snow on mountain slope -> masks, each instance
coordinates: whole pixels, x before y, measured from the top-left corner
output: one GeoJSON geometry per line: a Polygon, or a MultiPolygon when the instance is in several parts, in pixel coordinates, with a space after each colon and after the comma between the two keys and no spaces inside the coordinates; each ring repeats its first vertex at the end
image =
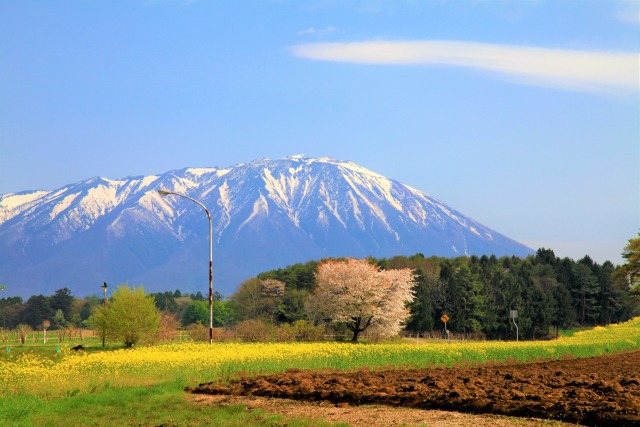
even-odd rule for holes
{"type": "Polygon", "coordinates": [[[298,155],[276,160],[262,159],[228,168],[186,168],[155,176],[120,179],[93,178],[52,191],[43,190],[0,195],[0,281],[17,295],[48,294],[65,285],[79,295],[92,293],[101,282],[142,284],[150,291],[180,288],[185,291],[201,291],[208,278],[208,224],[202,209],[193,202],[177,196],[161,197],[156,190],[165,189],[184,194],[203,202],[211,212],[214,238],[214,273],[217,290],[228,295],[244,280],[263,270],[330,256],[389,256],[421,252],[426,255],[454,256],[475,254],[524,255],[532,253],[530,249],[466,217],[440,201],[416,189],[385,177],[352,162],[298,155]]]}

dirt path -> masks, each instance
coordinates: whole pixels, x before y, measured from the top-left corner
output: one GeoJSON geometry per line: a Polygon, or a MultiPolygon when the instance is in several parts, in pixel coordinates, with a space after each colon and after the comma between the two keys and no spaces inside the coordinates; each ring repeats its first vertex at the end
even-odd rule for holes
{"type": "Polygon", "coordinates": [[[350,406],[346,404],[340,404],[336,405],[326,401],[314,402],[299,401],[295,400],[250,396],[215,395],[195,394],[190,398],[199,403],[207,405],[243,405],[250,411],[260,409],[272,413],[287,416],[320,419],[334,423],[345,423],[354,427],[364,426],[371,427],[412,427],[422,426],[455,427],[574,427],[578,424],[530,418],[518,418],[487,414],[477,415],[449,411],[417,409],[379,405],[350,406]]]}
{"type": "Polygon", "coordinates": [[[640,426],[640,351],[595,358],[562,360],[523,364],[486,366],[474,368],[440,368],[417,370],[391,370],[346,372],[340,371],[310,371],[290,370],[282,374],[241,379],[224,386],[211,383],[201,385],[193,391],[197,393],[224,395],[275,397],[314,402],[329,402],[334,406],[350,407],[369,404],[422,409],[434,409],[479,414],[491,414],[559,420],[593,426],[640,426]]]}

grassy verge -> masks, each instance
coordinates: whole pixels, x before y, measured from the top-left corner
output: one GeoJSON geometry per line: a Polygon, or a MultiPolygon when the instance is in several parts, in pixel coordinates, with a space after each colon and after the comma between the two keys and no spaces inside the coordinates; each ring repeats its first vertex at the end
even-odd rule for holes
{"type": "Polygon", "coordinates": [[[234,427],[263,426],[321,427],[339,426],[319,420],[286,417],[270,414],[263,411],[248,411],[244,406],[218,406],[197,404],[186,398],[182,385],[174,383],[144,387],[108,388],[98,392],[48,400],[34,395],[25,395],[6,397],[0,401],[0,425],[17,427],[48,426],[55,427],[63,425],[84,426],[224,426],[234,427]]]}

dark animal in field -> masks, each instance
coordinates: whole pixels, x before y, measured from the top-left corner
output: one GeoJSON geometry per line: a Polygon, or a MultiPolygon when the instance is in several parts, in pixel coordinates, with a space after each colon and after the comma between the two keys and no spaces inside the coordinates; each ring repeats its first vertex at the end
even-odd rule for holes
{"type": "Polygon", "coordinates": [[[79,351],[84,350],[84,347],[80,344],[76,346],[71,348],[71,350],[75,351],[79,351]]]}

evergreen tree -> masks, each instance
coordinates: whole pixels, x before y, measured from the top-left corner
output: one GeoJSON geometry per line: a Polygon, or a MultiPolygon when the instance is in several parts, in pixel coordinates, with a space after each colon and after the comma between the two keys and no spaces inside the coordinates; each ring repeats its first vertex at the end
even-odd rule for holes
{"type": "Polygon", "coordinates": [[[478,332],[482,330],[482,323],[485,316],[486,297],[483,286],[479,279],[477,274],[472,273],[470,269],[465,266],[461,266],[456,270],[448,284],[449,299],[451,304],[452,309],[450,315],[451,321],[451,328],[461,332],[478,332]]]}
{"type": "Polygon", "coordinates": [[[536,262],[540,264],[553,266],[556,265],[557,261],[554,251],[550,249],[541,248],[537,250],[535,260],[536,258],[536,262]]]}
{"type": "Polygon", "coordinates": [[[432,299],[430,281],[439,280],[432,274],[430,278],[423,269],[420,268],[415,271],[415,284],[413,288],[414,298],[410,305],[410,317],[407,323],[406,328],[417,333],[423,331],[429,331],[433,330],[434,324],[434,305],[432,299]]]}
{"type": "Polygon", "coordinates": [[[584,325],[587,321],[595,323],[599,315],[598,295],[599,291],[599,285],[587,263],[576,263],[573,270],[575,278],[575,286],[572,290],[574,294],[574,299],[578,304],[578,316],[580,323],[584,325]]]}
{"type": "Polygon", "coordinates": [[[505,328],[501,324],[502,319],[500,318],[501,304],[500,298],[501,284],[504,274],[495,257],[492,258],[480,257],[482,267],[481,278],[484,284],[486,299],[486,315],[483,324],[483,330],[487,337],[493,338],[503,336],[500,331],[505,328]]]}
{"type": "Polygon", "coordinates": [[[0,299],[0,327],[8,329],[14,329],[20,322],[25,306],[21,297],[9,297],[0,299]]]}
{"type": "Polygon", "coordinates": [[[158,310],[169,312],[174,314],[178,313],[179,309],[173,292],[168,291],[161,293],[156,293],[150,294],[153,296],[155,304],[158,310]]]}
{"type": "Polygon", "coordinates": [[[22,323],[26,323],[34,329],[39,329],[44,320],[50,320],[53,316],[53,312],[46,297],[42,295],[37,295],[31,297],[28,299],[24,310],[21,315],[22,323]]]}
{"type": "Polygon", "coordinates": [[[623,301],[624,295],[615,287],[614,280],[614,276],[615,268],[611,262],[607,261],[601,267],[597,278],[600,288],[598,303],[600,307],[599,323],[606,325],[618,320],[621,309],[623,305],[623,301]]]}
{"type": "Polygon", "coordinates": [[[50,301],[50,306],[53,311],[61,310],[64,316],[64,318],[68,320],[71,319],[72,314],[71,312],[74,299],[69,289],[65,287],[66,288],[59,289],[55,291],[54,295],[51,296],[50,301]]]}
{"type": "Polygon", "coordinates": [[[537,283],[532,283],[531,286],[525,287],[523,297],[525,303],[525,307],[523,311],[523,316],[519,319],[528,319],[529,328],[523,330],[523,336],[530,335],[533,340],[547,336],[553,315],[553,308],[551,300],[537,283]]]}
{"type": "Polygon", "coordinates": [[[523,289],[524,285],[521,278],[511,275],[506,275],[503,279],[501,285],[501,290],[499,296],[499,302],[500,300],[498,315],[502,325],[502,336],[506,339],[510,339],[515,338],[516,331],[510,316],[511,309],[512,310],[522,311],[524,306],[523,301],[523,289]]]}
{"type": "Polygon", "coordinates": [[[552,318],[551,323],[555,328],[556,339],[557,338],[559,329],[566,329],[572,326],[572,325],[575,320],[575,311],[573,308],[571,294],[570,290],[564,285],[560,283],[558,283],[553,286],[552,291],[553,302],[552,303],[552,318]]]}
{"type": "Polygon", "coordinates": [[[438,296],[433,295],[434,302],[434,306],[436,317],[447,314],[451,317],[454,310],[454,302],[457,298],[457,291],[455,283],[455,273],[453,261],[449,259],[445,259],[442,263],[439,276],[441,284],[443,284],[442,291],[438,296]]]}

